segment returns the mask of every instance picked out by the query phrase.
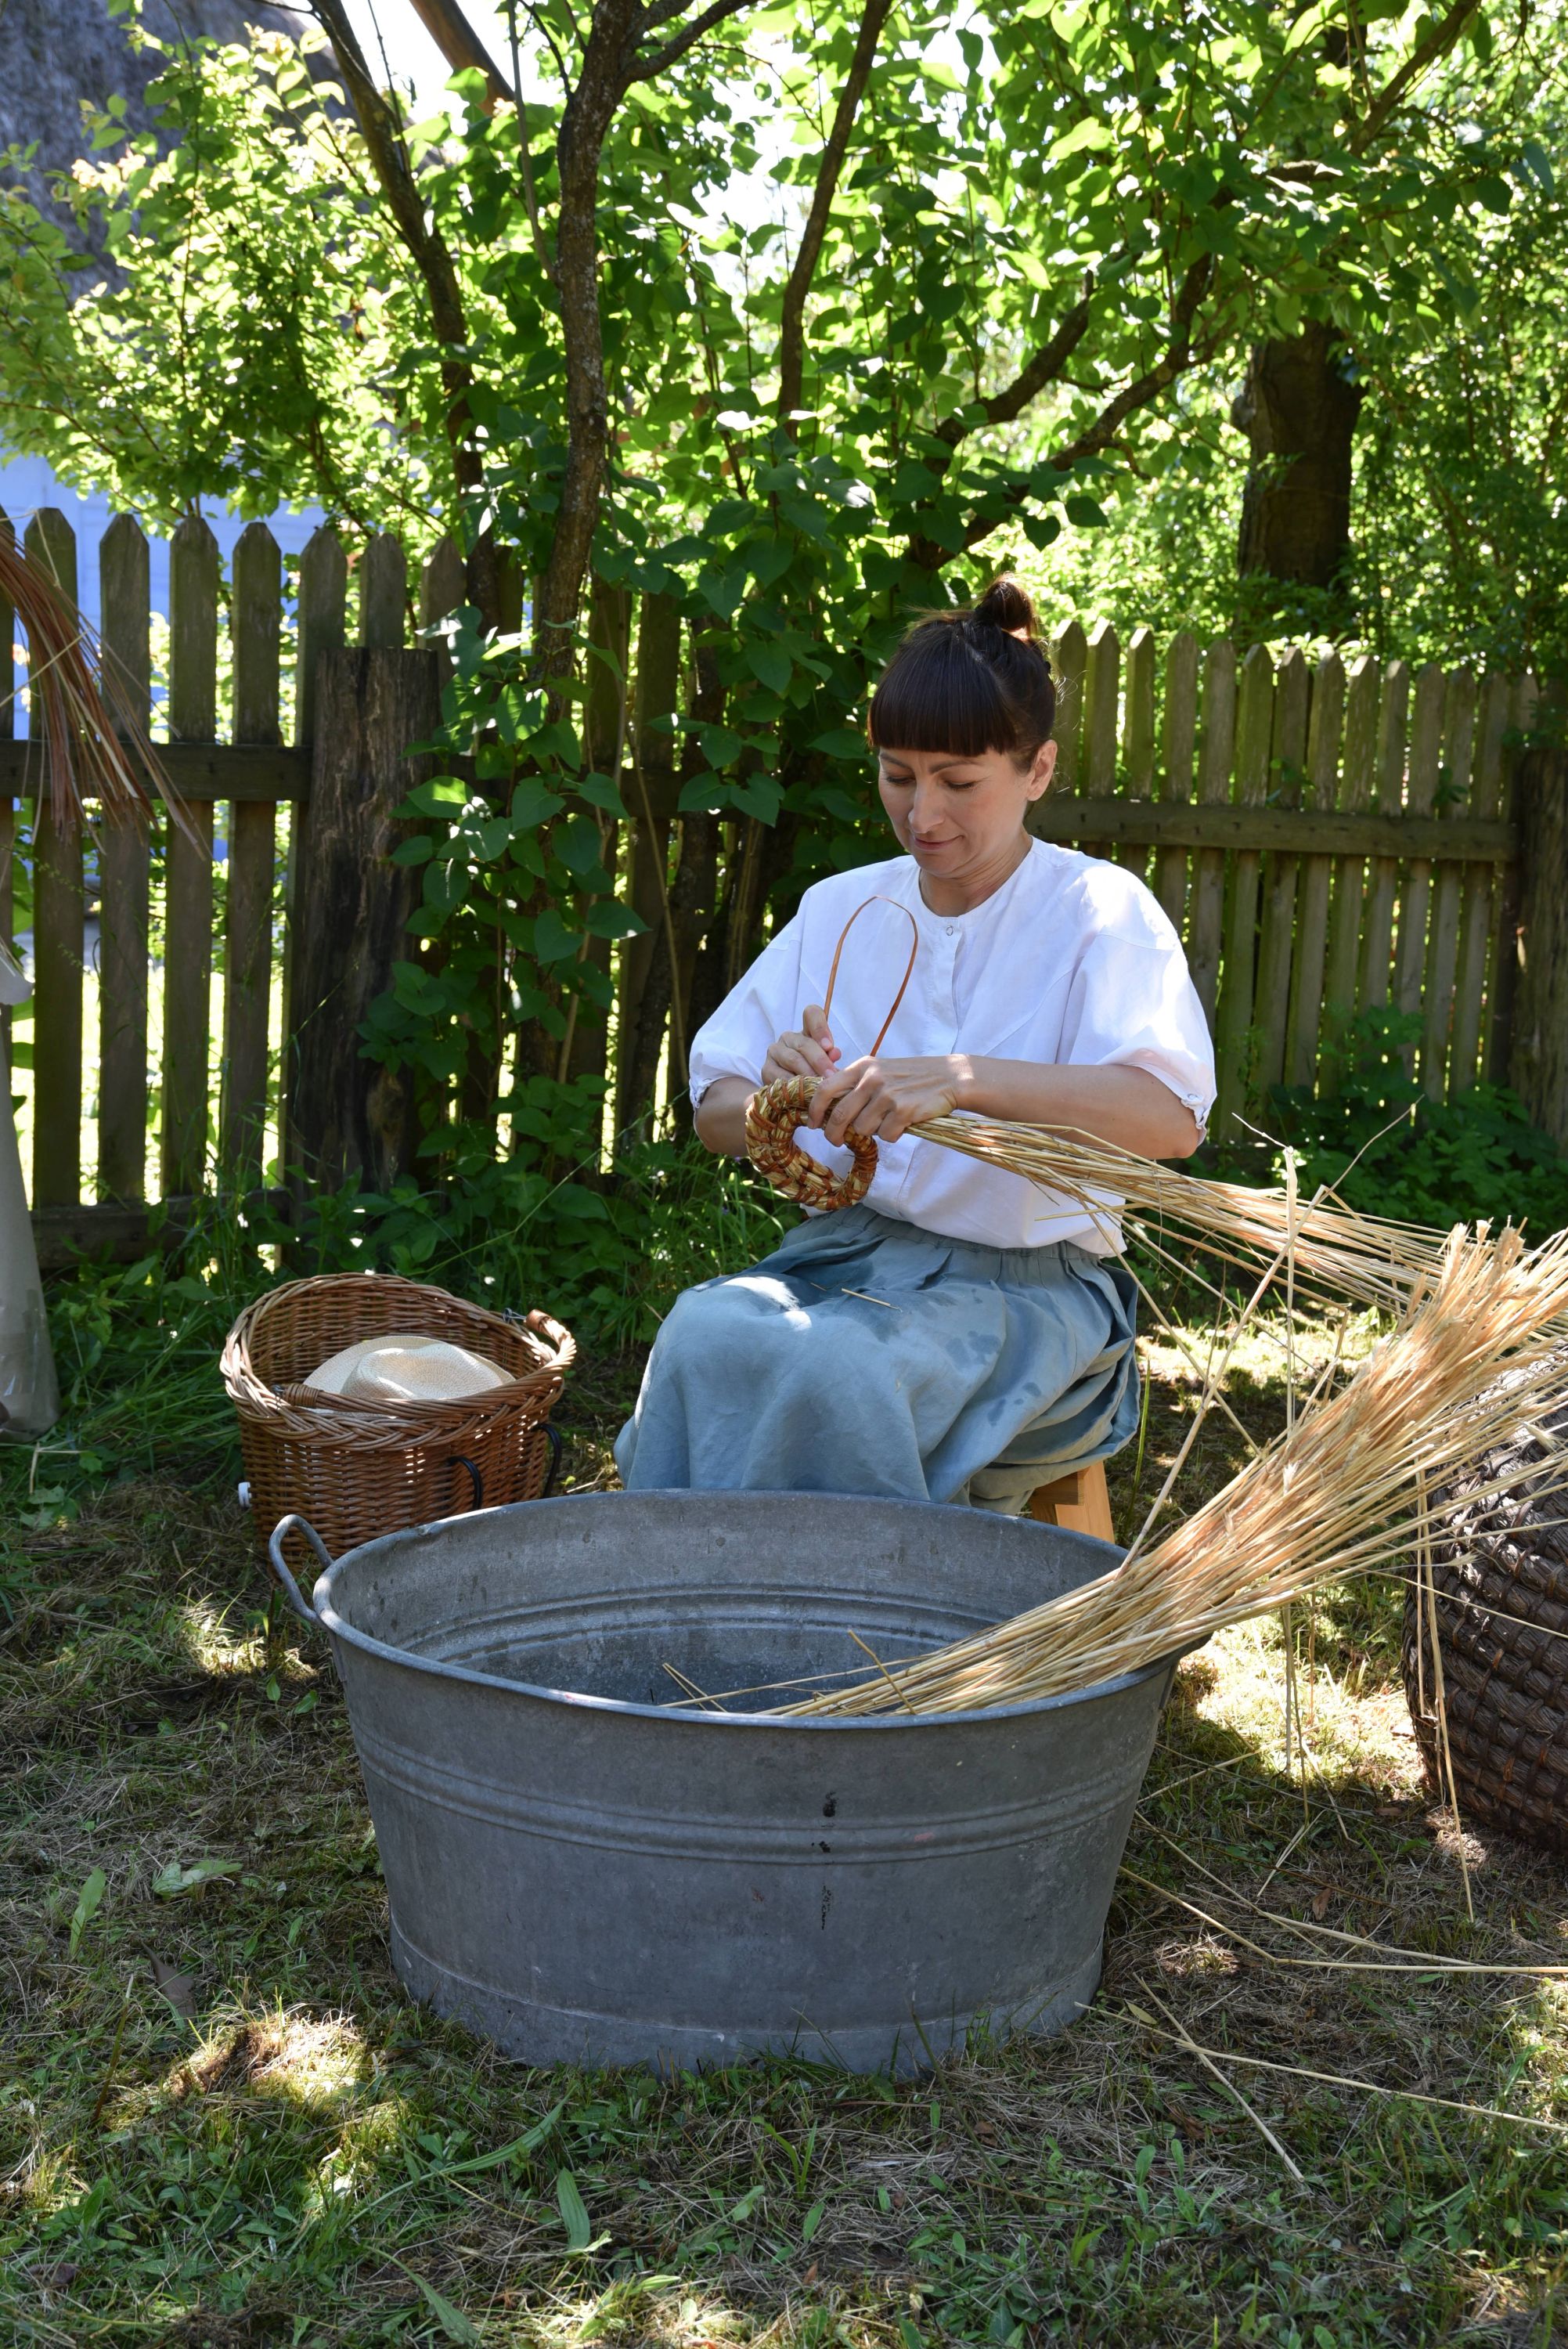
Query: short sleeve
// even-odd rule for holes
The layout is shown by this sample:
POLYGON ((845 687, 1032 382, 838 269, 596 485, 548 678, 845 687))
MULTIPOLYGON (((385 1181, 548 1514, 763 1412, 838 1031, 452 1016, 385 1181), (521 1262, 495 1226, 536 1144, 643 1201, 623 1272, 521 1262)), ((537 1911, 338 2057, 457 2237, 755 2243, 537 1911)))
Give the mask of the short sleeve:
POLYGON ((757 961, 693 1039, 689 1053, 689 1093, 695 1110, 711 1084, 722 1076, 739 1076, 754 1085, 759 1081, 768 1050, 781 1033, 798 1024, 800 1009, 801 922, 799 914, 777 933, 757 961))
POLYGON ((1071 1064, 1133 1065, 1150 1070, 1189 1108, 1203 1129, 1217 1092, 1213 1052, 1208 1025, 1179 939, 1156 903, 1140 886, 1137 900, 1119 909, 1120 917, 1097 929, 1088 941, 1073 974, 1063 1024, 1060 1059, 1071 1064))

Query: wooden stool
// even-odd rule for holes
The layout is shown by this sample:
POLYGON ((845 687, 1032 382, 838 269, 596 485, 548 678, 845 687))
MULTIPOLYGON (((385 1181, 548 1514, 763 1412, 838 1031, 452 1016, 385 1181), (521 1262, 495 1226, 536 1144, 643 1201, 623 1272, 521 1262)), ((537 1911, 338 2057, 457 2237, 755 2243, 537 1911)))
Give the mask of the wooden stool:
POLYGON ((1033 1520, 1081 1531, 1109 1542, 1115 1539, 1104 1463, 1100 1461, 1036 1489, 1030 1499, 1027 1514, 1033 1520))

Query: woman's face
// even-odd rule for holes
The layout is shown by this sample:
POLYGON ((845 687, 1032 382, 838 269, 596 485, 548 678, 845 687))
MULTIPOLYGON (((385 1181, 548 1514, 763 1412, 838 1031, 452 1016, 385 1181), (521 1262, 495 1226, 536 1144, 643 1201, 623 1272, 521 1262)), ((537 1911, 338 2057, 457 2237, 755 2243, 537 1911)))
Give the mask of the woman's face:
POLYGON ((1047 741, 1030 763, 1021 767, 1006 751, 992 750, 966 758, 948 751, 880 750, 879 786, 882 803, 900 843, 933 881, 959 884, 984 878, 1016 863, 1026 807, 1047 789, 1056 761, 1057 744, 1047 741))

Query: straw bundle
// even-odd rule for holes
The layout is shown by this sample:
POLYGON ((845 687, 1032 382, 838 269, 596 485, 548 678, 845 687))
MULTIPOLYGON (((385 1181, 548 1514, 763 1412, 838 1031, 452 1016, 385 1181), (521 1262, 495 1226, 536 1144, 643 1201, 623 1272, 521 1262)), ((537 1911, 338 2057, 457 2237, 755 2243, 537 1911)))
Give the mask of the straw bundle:
POLYGON ((84 796, 96 793, 110 819, 142 815, 151 803, 142 776, 150 777, 183 830, 191 830, 160 765, 128 682, 114 674, 105 650, 42 558, 18 548, 7 529, 0 529, 0 601, 12 605, 27 638, 31 735, 42 747, 39 794, 59 826, 70 812, 82 814, 84 796))
MULTIPOLYGON (((954 1114, 911 1128, 912 1135, 1020 1174, 1085 1209, 1117 1247, 1118 1225, 1130 1219, 1140 1240, 1157 1256, 1169 1256, 1161 1237, 1168 1229, 1217 1259, 1242 1266, 1290 1259, 1295 1290, 1398 1310, 1418 1281, 1433 1278, 1442 1260, 1446 1236, 1434 1228, 1358 1214, 1326 1190, 1303 1200, 1292 1182, 1277 1188, 1259 1188, 1201 1179, 1078 1133, 1019 1123, 995 1123, 954 1114)), ((787 1195, 796 1196, 794 1161, 815 1165, 789 1145, 817 1089, 813 1080, 779 1080, 755 1095, 748 1117, 748 1140, 754 1164, 787 1195)), ((875 1143, 851 1136, 859 1163, 875 1143)))
MULTIPOLYGON (((1114 1571, 1052 1602, 911 1663, 880 1663, 878 1678, 787 1708, 793 1714, 865 1714, 903 1708, 922 1713, 989 1708, 1082 1689, 1171 1655, 1243 1619, 1282 1607, 1324 1580, 1386 1565, 1429 1543, 1428 1494, 1480 1460, 1523 1418, 1568 1400, 1558 1320, 1568 1311, 1568 1233, 1530 1251, 1513 1229, 1495 1237, 1451 1233, 1432 1274, 1417 1278, 1398 1324, 1336 1396, 1309 1408, 1222 1492, 1152 1548, 1134 1547, 1114 1571)), ((1560 1461, 1551 1481, 1568 1481, 1560 1461)))

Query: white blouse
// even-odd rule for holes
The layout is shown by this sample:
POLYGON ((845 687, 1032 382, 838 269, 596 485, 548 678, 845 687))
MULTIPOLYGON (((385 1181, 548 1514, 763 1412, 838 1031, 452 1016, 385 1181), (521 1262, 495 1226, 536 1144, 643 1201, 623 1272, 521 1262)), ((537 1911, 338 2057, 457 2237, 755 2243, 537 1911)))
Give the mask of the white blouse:
MULTIPOLYGON (((1048 1064, 1127 1064, 1150 1070, 1204 1123, 1216 1092, 1212 1042, 1177 934, 1150 892, 1124 868, 1036 839, 1028 855, 1000 890, 965 915, 934 915, 923 902, 915 860, 906 856, 834 875, 808 888, 796 913, 692 1041, 689 1081, 694 1104, 717 1078, 732 1074, 758 1083, 769 1047, 783 1031, 799 1029, 805 1006, 824 1002, 835 947, 854 909, 874 896, 850 930, 841 954, 830 1023, 844 1065, 870 1051, 903 976, 913 937, 904 906, 917 924, 919 941, 910 984, 881 1049, 887 1058, 965 1053, 1048 1064)), ((1094 1253, 1111 1253, 1116 1242, 1078 1204, 1016 1174, 909 1136, 883 1144, 866 1203, 882 1214, 945 1236, 1006 1249, 1070 1241, 1094 1253)), ((800 1133, 800 1147, 842 1170, 851 1162, 819 1133, 800 1133)))

